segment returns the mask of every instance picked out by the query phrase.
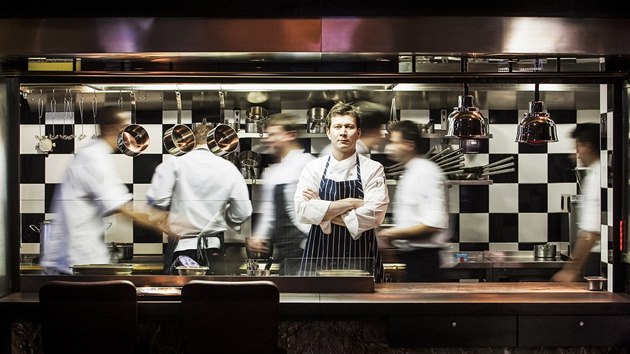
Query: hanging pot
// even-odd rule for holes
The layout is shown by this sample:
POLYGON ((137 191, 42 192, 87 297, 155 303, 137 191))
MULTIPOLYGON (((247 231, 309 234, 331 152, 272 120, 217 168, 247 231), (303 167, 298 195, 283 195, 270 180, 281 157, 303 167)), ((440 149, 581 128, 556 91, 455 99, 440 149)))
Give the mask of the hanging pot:
POLYGON ((117 144, 120 151, 127 156, 137 156, 149 146, 150 140, 148 133, 145 128, 136 124, 136 108, 135 93, 131 92, 131 124, 125 127, 118 135, 117 144))
POLYGON ((236 150, 239 144, 239 139, 237 134, 234 129, 229 126, 225 124, 219 124, 208 133, 206 142, 207 142, 208 147, 212 153, 218 156, 222 156, 230 153, 236 150))
POLYGON ((260 166, 262 162, 262 158, 261 155, 253 151, 242 151, 239 155, 240 168, 241 172, 246 179, 256 179, 260 177, 260 166))
POLYGON ((247 110, 246 129, 246 133, 258 133, 262 136, 264 132, 266 120, 268 115, 268 111, 264 108, 259 106, 252 106, 247 110))
POLYGON ((318 134, 325 133, 325 119, 328 113, 327 109, 320 107, 312 107, 307 112, 308 119, 307 124, 307 133, 318 134))
POLYGON ((177 110, 177 124, 166 131, 163 137, 163 144, 168 153, 175 156, 180 156, 189 152, 195 148, 196 144, 194 133, 188 126, 181 124, 181 115, 182 111, 181 96, 180 91, 176 92, 177 110))

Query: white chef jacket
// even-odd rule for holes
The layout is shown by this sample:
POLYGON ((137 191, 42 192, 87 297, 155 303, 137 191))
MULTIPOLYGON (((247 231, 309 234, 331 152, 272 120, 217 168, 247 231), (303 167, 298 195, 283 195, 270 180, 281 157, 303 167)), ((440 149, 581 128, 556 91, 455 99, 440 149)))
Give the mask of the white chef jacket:
POLYGON ((103 218, 114 212, 132 199, 132 195, 116 173, 116 169, 110 155, 113 151, 110 145, 101 139, 97 139, 87 145, 77 152, 67 171, 62 184, 58 186, 53 199, 52 211, 55 215, 51 228, 51 237, 47 241, 41 264, 45 268, 54 270, 58 272, 72 274, 71 266, 79 264, 97 264, 110 263, 110 255, 103 239, 103 235, 106 229, 106 224, 103 218))
POLYGON ((393 215, 396 226, 405 227, 422 224, 443 230, 435 233, 429 238, 416 241, 412 240, 392 240, 393 245, 403 250, 409 250, 419 248, 430 248, 443 247, 451 237, 449 229, 448 196, 444 176, 438 165, 431 161, 421 158, 412 158, 405 166, 405 172, 398 181, 394 201, 393 215))
POLYGON ((285 210, 293 225, 307 236, 311 225, 298 222, 293 200, 300 174, 307 163, 316 159, 312 154, 304 153, 304 149, 291 150, 279 163, 272 165, 265 170, 261 178, 265 180, 262 195, 262 200, 259 210, 261 214, 261 218, 256 226, 254 234, 259 237, 268 239, 273 235, 270 235, 275 219, 273 200, 274 187, 279 184, 285 184, 284 191, 284 200, 285 210))
MULTIPOLYGON (((147 193, 148 205, 169 211, 168 221, 171 231, 181 236, 194 236, 227 230, 228 223, 241 224, 251 216, 252 206, 249 197, 247 186, 241 174, 232 163, 211 153, 206 146, 201 146, 184 155, 168 159, 157 167, 152 178, 151 185, 147 193)), ((197 238, 180 239, 175 251, 197 249, 197 238)), ((220 248, 220 243, 218 238, 210 237, 208 248, 220 248)))
MULTIPOLYGON (((322 176, 329 157, 330 161, 326 177, 335 181, 345 181, 358 179, 356 165, 357 155, 356 153, 344 160, 338 161, 331 155, 320 157, 308 163, 303 169, 299 179, 294 198, 295 206, 298 219, 302 223, 319 225, 324 233, 329 234, 332 228, 330 221, 322 221, 332 201, 316 199, 306 200, 302 194, 304 190, 310 189, 318 192, 322 176)), ((360 208, 344 213, 342 217, 351 236, 356 240, 365 231, 379 227, 384 219, 389 201, 388 190, 385 184, 384 168, 380 163, 359 155, 360 165, 364 195, 364 205, 360 208)))
MULTIPOLYGON (((580 230, 600 234, 601 226, 601 204, 600 199, 601 195, 600 178, 600 174, 601 168, 599 159, 588 166, 588 172, 582 182, 581 187, 582 187, 578 212, 578 220, 577 225, 580 230)), ((600 242, 598 241, 591 251, 594 252, 600 252, 600 242)))

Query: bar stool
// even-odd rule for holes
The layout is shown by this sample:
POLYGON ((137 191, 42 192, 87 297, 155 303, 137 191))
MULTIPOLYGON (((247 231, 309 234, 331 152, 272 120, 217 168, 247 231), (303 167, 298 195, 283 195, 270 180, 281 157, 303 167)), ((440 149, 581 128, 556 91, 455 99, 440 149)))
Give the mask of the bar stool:
POLYGON ((51 281, 43 285, 39 291, 42 341, 45 353, 134 353, 137 341, 137 301, 136 288, 132 282, 124 280, 88 282, 51 281))
POLYGON ((187 354, 208 353, 282 353, 286 351, 277 348, 279 319, 279 290, 273 282, 267 281, 247 281, 237 282, 192 280, 182 288, 182 306, 183 334, 185 349, 187 354))

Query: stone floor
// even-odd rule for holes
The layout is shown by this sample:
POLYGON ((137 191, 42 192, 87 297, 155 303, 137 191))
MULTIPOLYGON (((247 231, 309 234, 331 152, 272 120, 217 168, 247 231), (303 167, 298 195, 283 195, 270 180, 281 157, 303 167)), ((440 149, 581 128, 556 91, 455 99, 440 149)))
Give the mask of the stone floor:
MULTIPOLYGON (((453 353, 466 354, 523 354, 527 353, 544 354, 548 353, 559 354, 589 354, 628 353, 628 348, 602 347, 536 348, 512 348, 508 347, 496 348, 393 348, 388 346, 386 336, 387 329, 384 323, 376 320, 356 321, 322 320, 318 321, 282 321, 279 330, 279 347, 285 349, 289 354, 298 353, 322 353, 401 354, 405 353, 434 354, 449 354, 453 353)), ((174 354, 183 353, 183 343, 180 326, 175 323, 168 323, 140 322, 139 327, 139 342, 138 353, 145 354, 174 354)), ((39 354, 43 353, 39 328, 39 323, 22 322, 12 325, 12 354, 39 354)))

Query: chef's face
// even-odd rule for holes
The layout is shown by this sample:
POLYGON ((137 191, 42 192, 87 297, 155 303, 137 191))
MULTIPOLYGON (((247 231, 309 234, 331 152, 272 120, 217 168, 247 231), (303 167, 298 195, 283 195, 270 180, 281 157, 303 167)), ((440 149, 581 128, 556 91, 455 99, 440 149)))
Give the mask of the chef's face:
POLYGON ((390 134, 389 143, 386 147, 386 152, 391 159, 397 162, 405 162, 412 158, 415 154, 415 148, 413 142, 403 139, 402 132, 394 131, 390 134))
POLYGON ((285 147, 290 141, 294 140, 293 133, 285 131, 283 127, 278 125, 267 126, 267 136, 262 140, 263 144, 267 146, 273 154, 280 154, 285 147))
POLYGON ((356 143, 361 135, 361 129, 357 127, 355 117, 348 115, 338 115, 331 118, 331 122, 330 126, 327 130, 327 135, 331 142, 332 148, 343 153, 353 153, 356 149, 356 143))

